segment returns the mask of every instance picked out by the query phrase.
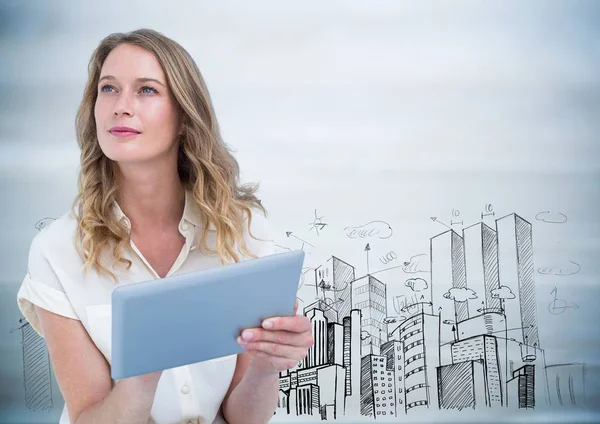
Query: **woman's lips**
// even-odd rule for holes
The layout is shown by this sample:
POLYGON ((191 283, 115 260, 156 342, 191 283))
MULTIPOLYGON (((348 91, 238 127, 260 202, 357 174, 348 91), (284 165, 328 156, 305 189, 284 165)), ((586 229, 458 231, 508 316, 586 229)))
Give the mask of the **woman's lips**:
POLYGON ((133 137, 140 134, 140 133, 136 131, 116 130, 110 130, 109 132, 116 137, 126 138, 127 137, 133 137))

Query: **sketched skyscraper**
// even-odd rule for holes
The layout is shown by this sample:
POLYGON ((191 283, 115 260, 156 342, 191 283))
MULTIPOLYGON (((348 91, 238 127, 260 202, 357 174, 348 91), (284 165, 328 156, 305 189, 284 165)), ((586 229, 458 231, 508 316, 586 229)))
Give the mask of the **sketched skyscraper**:
POLYGON ((318 297, 323 300, 328 299, 327 302, 331 304, 331 311, 337 316, 335 321, 342 325, 344 317, 349 316, 352 304, 351 289, 351 284, 355 277, 355 267, 332 255, 325 263, 315 269, 316 291, 318 297))
MULTIPOLYGON (((452 288, 466 287, 465 262, 463 239, 452 229, 430 238, 431 279, 430 289, 434 312, 441 308, 441 318, 443 322, 454 321, 459 322, 468 319, 468 306, 466 302, 457 302, 443 296, 452 288)), ((442 325, 441 338, 444 343, 453 340, 454 336, 451 325, 442 325)))
POLYGON ((344 343, 343 354, 343 365, 346 369, 346 378, 345 405, 344 404, 345 414, 360 414, 361 373, 361 333, 360 325, 362 316, 360 310, 355 309, 350 311, 349 316, 343 318, 344 335, 343 338, 344 343))
POLYGON ((386 287, 384 283, 369 274, 356 280, 352 284, 352 295, 353 309, 357 309, 361 310, 362 318, 361 324, 362 350, 361 354, 364 355, 372 353, 379 354, 380 345, 387 340, 387 327, 384 323, 387 313, 386 287))
POLYGON ((26 407, 33 411, 50 411, 53 407, 52 390, 51 367, 49 356, 46 344, 44 340, 31 326, 32 325, 23 318, 19 320, 20 326, 12 330, 11 333, 16 330, 21 330, 23 361, 23 371, 25 395, 26 407))
POLYGON ((498 265, 498 244, 496 231, 488 226, 481 222, 463 229, 464 250, 466 275, 466 286, 477 294, 477 298, 468 300, 468 306, 469 317, 480 315, 487 311, 494 311, 498 312, 500 309, 500 299, 492 297, 492 290, 499 288, 498 265))
POLYGON ((304 368, 308 368, 320 365, 325 365, 328 361, 328 354, 327 350, 328 344, 328 332, 327 321, 321 309, 313 308, 305 312, 305 314, 310 320, 312 328, 312 333, 314 341, 314 345, 310 347, 307 355, 304 360, 304 368))
POLYGON ((521 332, 514 333, 517 340, 532 346, 539 346, 538 328, 536 307, 532 239, 532 227, 530 223, 514 213, 496 220, 496 224, 498 240, 498 257, 500 285, 509 287, 516 298, 506 300, 507 328, 522 328, 521 332))

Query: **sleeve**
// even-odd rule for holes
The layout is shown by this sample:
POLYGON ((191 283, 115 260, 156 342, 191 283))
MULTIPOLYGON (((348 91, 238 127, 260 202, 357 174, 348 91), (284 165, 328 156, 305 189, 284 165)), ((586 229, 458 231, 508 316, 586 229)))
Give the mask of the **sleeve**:
POLYGON ((39 322, 34 306, 35 305, 59 315, 74 319, 79 319, 57 276, 54 266, 49 258, 47 245, 44 232, 36 235, 31 244, 28 259, 27 271, 17 294, 17 301, 19 309, 31 326, 40 336, 44 337, 40 327, 39 322))

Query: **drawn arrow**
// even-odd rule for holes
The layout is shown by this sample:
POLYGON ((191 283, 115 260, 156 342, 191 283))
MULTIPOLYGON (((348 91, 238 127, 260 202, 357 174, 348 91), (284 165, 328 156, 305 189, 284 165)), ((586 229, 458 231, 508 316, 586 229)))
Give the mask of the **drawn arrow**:
POLYGON ((407 310, 415 306, 420 305, 426 305, 433 306, 432 302, 417 302, 409 305, 405 305, 405 306, 401 308, 401 312, 407 312, 407 310))
POLYGON ((367 273, 369 273, 369 251, 371 250, 370 245, 368 242, 363 250, 367 252, 366 256, 367 258, 367 273))
POLYGON ((444 223, 438 220, 437 217, 430 217, 430 218, 433 222, 437 222, 445 226, 450 229, 452 229, 451 227, 444 223))
POLYGON ((452 331, 455 339, 455 343, 458 339, 457 334, 457 330, 454 324, 452 327, 452 331))
POLYGON ((290 231, 286 231, 286 235, 288 238, 291 237, 298 239, 298 240, 311 246, 314 247, 314 245, 296 236, 290 231))

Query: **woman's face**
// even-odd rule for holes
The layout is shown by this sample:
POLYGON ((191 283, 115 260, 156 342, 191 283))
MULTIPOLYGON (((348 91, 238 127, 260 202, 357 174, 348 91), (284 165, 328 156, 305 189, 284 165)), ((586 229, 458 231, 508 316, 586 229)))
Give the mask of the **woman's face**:
POLYGON ((98 94, 95 106, 95 116, 98 140, 102 150, 107 157, 122 164, 128 164, 148 162, 162 158, 176 156, 178 149, 178 136, 180 125, 176 104, 167 86, 165 75, 154 54, 140 47, 122 43, 108 55, 101 70, 98 86, 98 94))

